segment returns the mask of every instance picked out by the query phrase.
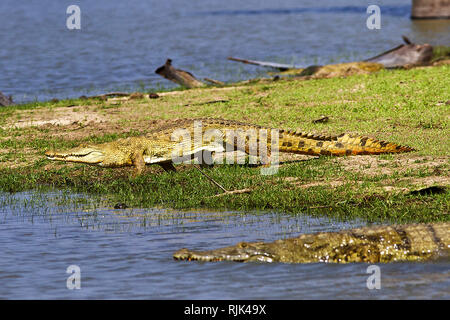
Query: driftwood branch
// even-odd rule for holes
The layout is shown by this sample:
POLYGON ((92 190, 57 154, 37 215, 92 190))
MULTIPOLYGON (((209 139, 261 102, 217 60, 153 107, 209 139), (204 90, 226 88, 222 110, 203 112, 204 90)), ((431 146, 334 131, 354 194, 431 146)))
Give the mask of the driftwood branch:
POLYGON ((130 94, 131 93, 121 92, 109 92, 111 93, 107 93, 95 96, 92 96, 92 98, 98 97, 102 97, 119 96, 129 96, 130 94))
POLYGON ((190 73, 186 71, 175 69, 172 65, 172 59, 167 59, 166 63, 155 71, 155 73, 169 80, 188 88, 193 88, 205 86, 205 84, 197 79, 190 73))
POLYGON ((101 98, 99 99, 105 100, 110 97, 121 97, 130 96, 130 93, 122 92, 109 92, 111 93, 107 93, 93 96, 85 97, 88 99, 96 99, 101 98))
POLYGON ((253 190, 249 188, 234 190, 227 191, 229 190, 227 190, 221 185, 208 175, 196 165, 193 166, 211 182, 218 187, 224 192, 207 198, 216 197, 220 197, 220 196, 236 194, 249 193, 253 190))
POLYGON ((402 35, 402 37, 403 41, 407 44, 413 44, 410 40, 409 38, 404 35, 402 35))
POLYGON ((188 103, 183 106, 196 106, 212 104, 217 103, 222 103, 229 102, 229 100, 213 100, 209 101, 196 103, 192 103, 194 104, 188 103))
POLYGON ((5 96, 1 91, 0 93, 0 106, 7 106, 12 105, 14 104, 11 96, 5 96))
POLYGON ((321 116, 321 117, 312 121, 312 123, 325 123, 329 121, 329 117, 327 116, 321 116))
POLYGON ((209 198, 218 197, 219 197, 227 195, 238 194, 249 193, 253 191, 251 188, 244 188, 246 189, 241 189, 229 191, 227 191, 223 193, 212 196, 209 198))
POLYGON ((214 180, 214 179, 209 176, 198 167, 199 166, 194 165, 195 168, 211 182, 218 187, 223 191, 226 193, 228 192, 225 188, 214 180))
POLYGON ((406 36, 402 36, 402 38, 405 43, 398 46, 394 48, 384 52, 374 57, 364 60, 366 62, 373 62, 383 64, 385 68, 394 68, 418 65, 426 64, 430 62, 432 58, 433 54, 433 47, 428 44, 419 45, 412 42, 406 36))
POLYGON ((283 64, 271 62, 259 61, 253 60, 249 60, 231 57, 228 57, 228 60, 240 62, 242 63, 256 65, 265 67, 269 67, 277 69, 281 71, 285 71, 289 69, 293 69, 300 68, 299 66, 291 65, 287 64, 283 64))
POLYGON ((222 86, 226 84, 225 83, 221 81, 216 80, 208 78, 205 77, 204 80, 213 84, 222 86))

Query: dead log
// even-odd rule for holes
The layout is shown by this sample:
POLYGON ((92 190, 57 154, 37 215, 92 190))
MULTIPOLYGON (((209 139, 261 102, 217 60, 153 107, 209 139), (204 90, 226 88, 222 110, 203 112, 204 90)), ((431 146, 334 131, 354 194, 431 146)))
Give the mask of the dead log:
POLYGON ((427 44, 420 45, 412 43, 406 36, 401 36, 406 44, 403 44, 396 47, 364 61, 367 62, 373 62, 383 64, 387 68, 394 68, 411 66, 420 65, 426 64, 430 62, 433 56, 433 48, 431 45, 427 44))
POLYGON ((171 65, 172 61, 171 59, 167 59, 166 63, 155 71, 155 73, 169 80, 188 88, 192 88, 201 87, 205 86, 205 84, 197 79, 190 73, 186 71, 182 70, 176 69, 171 65))
POLYGON ((228 57, 228 60, 235 61, 247 64, 257 65, 260 66, 273 68, 277 69, 281 71, 285 71, 289 69, 293 69, 302 68, 300 67, 295 65, 283 64, 271 62, 253 60, 249 60, 231 57, 228 57))
POLYGON ((226 84, 224 82, 213 79, 212 79, 205 77, 204 80, 215 85, 217 85, 222 86, 226 84))
POLYGON ((96 99, 100 98, 98 99, 106 100, 111 97, 123 97, 130 96, 130 93, 122 92, 111 92, 109 93, 108 93, 92 96, 86 98, 96 99))
POLYGON ((5 96, 1 91, 0 93, 0 106, 7 106, 12 105, 14 104, 11 96, 5 96))
MULTIPOLYGON (((402 36, 403 40, 405 43, 371 58, 363 61, 364 62, 370 62, 382 64, 386 68, 392 68, 405 67, 428 64, 431 60, 433 55, 433 48, 431 45, 427 44, 420 45, 412 43, 406 36, 402 36)), ((228 60, 240 62, 242 63, 274 68, 282 71, 286 71, 290 69, 300 69, 300 66, 253 60, 249 60, 231 57, 228 57, 228 60)), ((302 71, 302 76, 314 74, 320 66, 310 66, 302 71)))
POLYGON ((321 116, 321 117, 312 121, 312 123, 325 123, 329 121, 329 117, 327 116, 321 116))

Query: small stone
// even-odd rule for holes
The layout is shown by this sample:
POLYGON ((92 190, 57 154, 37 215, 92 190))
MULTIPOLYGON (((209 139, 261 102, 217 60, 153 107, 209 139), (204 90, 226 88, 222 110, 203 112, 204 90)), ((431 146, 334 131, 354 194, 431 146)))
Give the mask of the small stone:
POLYGON ((314 123, 325 123, 329 121, 329 117, 327 116, 321 116, 320 118, 312 121, 314 123))
POLYGON ((156 93, 150 93, 149 96, 150 99, 155 99, 159 98, 159 95, 156 93))
POLYGON ((117 203, 114 207, 114 209, 125 209, 129 207, 124 203, 117 203))

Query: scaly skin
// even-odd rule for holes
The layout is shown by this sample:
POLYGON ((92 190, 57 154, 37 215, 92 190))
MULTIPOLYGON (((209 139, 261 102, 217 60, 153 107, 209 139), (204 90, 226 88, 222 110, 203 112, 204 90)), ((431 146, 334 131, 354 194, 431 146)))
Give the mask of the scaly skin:
POLYGON ((313 234, 304 234, 297 237, 268 243, 260 242, 248 243, 242 242, 237 245, 214 250, 197 252, 186 249, 182 249, 173 254, 176 260, 200 261, 230 261, 247 262, 251 261, 266 262, 301 263, 329 262, 336 263, 365 262, 369 263, 405 261, 422 261, 440 257, 448 257, 450 250, 450 222, 443 223, 369 227, 346 230, 338 232, 324 232, 313 234))
MULTIPOLYGON (((160 164, 166 169, 174 169, 172 162, 172 155, 174 151, 179 149, 179 140, 172 139, 172 134, 178 129, 186 129, 191 138, 191 145, 176 154, 185 157, 193 157, 199 152, 208 152, 223 151, 226 145, 236 147, 239 139, 246 142, 244 151, 250 153, 248 132, 252 130, 256 133, 256 142, 253 138, 250 142, 259 143, 260 129, 268 129, 267 147, 267 157, 270 156, 271 135, 270 128, 228 120, 216 119, 180 119, 170 122, 164 126, 154 129, 144 136, 119 139, 112 142, 95 145, 84 145, 65 151, 49 151, 45 153, 48 159, 61 161, 85 163, 105 167, 113 167, 134 166, 136 175, 140 175, 146 164, 160 164), (218 136, 223 140, 223 145, 214 144, 212 139, 205 139, 196 145, 194 141, 194 130, 204 135, 212 130, 219 130, 218 136), (201 121, 201 126, 194 129, 194 121, 201 121), (237 138, 233 138, 233 132, 237 138)), ((345 134, 337 136, 321 136, 289 130, 279 130, 279 151, 283 152, 318 156, 322 155, 335 156, 407 152, 415 150, 411 148, 373 139, 345 134)), ((262 159, 264 155, 260 155, 262 159)))

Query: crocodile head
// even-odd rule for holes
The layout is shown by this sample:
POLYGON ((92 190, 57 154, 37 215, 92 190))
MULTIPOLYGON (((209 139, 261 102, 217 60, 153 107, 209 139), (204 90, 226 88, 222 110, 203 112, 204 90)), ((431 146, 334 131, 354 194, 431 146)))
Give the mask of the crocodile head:
POLYGON ((46 151, 45 154, 47 158, 51 160, 71 162, 81 163, 101 166, 106 167, 115 167, 131 165, 131 161, 130 152, 113 146, 111 143, 103 143, 105 144, 93 145, 81 145, 78 147, 63 151, 46 151))
POLYGON ((264 246, 264 243, 260 242, 253 243, 239 242, 237 245, 208 251, 192 251, 185 248, 181 249, 174 253, 173 257, 177 260, 198 261, 210 262, 217 261, 225 261, 248 262, 252 261, 257 262, 273 262, 278 261, 278 258, 260 246, 264 246))
POLYGON ((101 165, 105 158, 105 153, 102 149, 97 146, 81 145, 81 146, 71 149, 64 151, 52 151, 50 150, 45 152, 46 157, 51 160, 73 162, 101 165))

